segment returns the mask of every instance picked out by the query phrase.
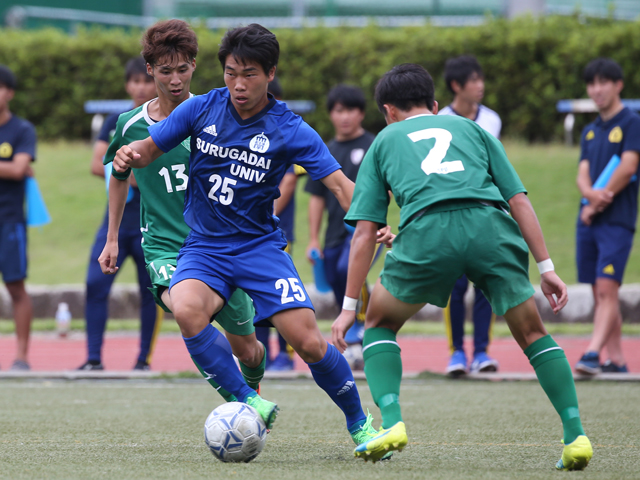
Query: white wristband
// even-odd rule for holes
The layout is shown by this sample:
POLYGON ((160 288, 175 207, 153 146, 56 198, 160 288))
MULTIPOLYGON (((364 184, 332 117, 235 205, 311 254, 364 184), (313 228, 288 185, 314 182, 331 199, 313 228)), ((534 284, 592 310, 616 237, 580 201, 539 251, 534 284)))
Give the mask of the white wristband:
POLYGON ((343 302, 342 309, 351 311, 355 311, 357 305, 358 299, 345 296, 344 297, 343 302))
POLYGON ((553 271, 554 271, 554 265, 551 259, 549 258, 547 259, 537 263, 537 266, 539 271, 541 275, 548 272, 553 271))

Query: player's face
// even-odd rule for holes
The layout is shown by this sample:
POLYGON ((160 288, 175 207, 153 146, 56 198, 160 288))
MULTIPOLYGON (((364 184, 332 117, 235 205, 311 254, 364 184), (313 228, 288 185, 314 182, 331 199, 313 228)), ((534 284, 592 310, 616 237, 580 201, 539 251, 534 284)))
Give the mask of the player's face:
POLYGON ((597 77, 595 77, 593 82, 587 84, 587 94, 595 103, 599 111, 605 111, 612 107, 620 95, 622 89, 623 83, 622 81, 614 81, 597 77))
POLYGON ((137 107, 156 97, 156 86, 152 78, 145 74, 138 74, 132 76, 126 83, 125 88, 130 97, 132 98, 136 107, 137 107))
POLYGON ((459 91, 457 94, 470 103, 481 103, 484 95, 484 79, 482 75, 478 74, 478 72, 473 72, 463 87, 459 91))
POLYGON ((225 62, 224 77, 225 83, 229 90, 232 103, 241 118, 244 119, 249 118, 260 112, 268 103, 267 91, 269 82, 273 80, 276 68, 274 66, 267 75, 258 63, 254 62, 250 62, 244 63, 233 57, 233 55, 229 55, 225 62))
POLYGON ((336 103, 330 113, 330 118, 335 129, 337 139, 342 141, 352 139, 359 135, 361 128, 362 121, 364 120, 364 112, 357 108, 349 108, 340 103, 336 103))
POLYGON ((189 97, 190 84, 193 73, 196 67, 196 63, 195 59, 189 60, 184 58, 176 59, 160 59, 157 64, 152 67, 148 63, 147 67, 149 74, 153 76, 155 80, 155 85, 158 96, 179 104, 189 97))
POLYGON ((0 85, 0 113, 4 112, 4 111, 8 110, 10 101, 11 101, 14 95, 14 90, 10 89, 4 85, 0 85))

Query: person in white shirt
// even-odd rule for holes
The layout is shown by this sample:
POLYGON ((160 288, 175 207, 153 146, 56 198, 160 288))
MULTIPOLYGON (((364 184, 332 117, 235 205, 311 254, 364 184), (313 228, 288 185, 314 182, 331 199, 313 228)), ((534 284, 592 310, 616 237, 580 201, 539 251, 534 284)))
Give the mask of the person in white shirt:
MULTIPOLYGON (((470 119, 495 137, 500 138, 502 123, 498 113, 481 104, 484 94, 484 77, 482 69, 476 58, 469 55, 463 55, 458 57, 447 59, 444 75, 447 87, 454 95, 453 101, 437 113, 441 115, 457 115, 470 119)), ((464 325, 465 314, 464 297, 468 287, 468 280, 464 275, 456 283, 444 315, 451 352, 451 358, 446 372, 454 378, 467 373, 467 359, 463 347, 464 325)), ((474 335, 474 354, 470 369, 472 373, 483 372, 495 372, 498 368, 498 362, 486 354, 491 336, 491 330, 495 317, 487 300, 480 289, 474 287, 475 295, 473 311, 474 335)))

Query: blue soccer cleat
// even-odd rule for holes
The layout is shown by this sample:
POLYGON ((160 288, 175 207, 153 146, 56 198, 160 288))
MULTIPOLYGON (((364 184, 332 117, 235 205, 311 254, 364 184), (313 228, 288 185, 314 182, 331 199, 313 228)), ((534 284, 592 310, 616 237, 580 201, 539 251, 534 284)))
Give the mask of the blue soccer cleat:
POLYGON ((467 360, 464 351, 460 350, 457 350, 453 352, 446 370, 446 374, 454 377, 458 377, 467 373, 467 360))
POLYGON ((628 373, 629 371, 626 365, 619 365, 612 362, 611 360, 607 360, 604 364, 601 365, 601 373, 628 373))
POLYGON ((594 375, 601 372, 601 369, 599 360, 599 356, 597 352, 586 352, 576 364, 575 369, 578 373, 589 375, 594 375))
POLYGON ((470 368, 471 373, 475 373, 496 372, 499 366, 498 361, 492 358, 484 352, 479 353, 475 354, 470 368))
POLYGON ((588 438, 583 435, 579 435, 572 443, 565 445, 563 451, 561 459, 556 463, 556 469, 568 471, 575 470, 582 470, 587 466, 593 455, 593 448, 588 438))

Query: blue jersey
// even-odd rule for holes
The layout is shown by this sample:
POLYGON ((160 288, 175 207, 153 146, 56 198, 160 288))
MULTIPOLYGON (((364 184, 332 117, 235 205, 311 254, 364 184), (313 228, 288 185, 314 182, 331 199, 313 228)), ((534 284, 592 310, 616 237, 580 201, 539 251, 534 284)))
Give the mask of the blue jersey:
POLYGON ((278 227, 278 218, 273 215, 273 201, 280 196, 278 186, 288 168, 294 163, 304 167, 313 179, 323 178, 340 168, 317 133, 282 103, 269 95, 269 103, 261 112, 246 120, 240 118, 230 100, 227 87, 212 90, 208 94, 194 97, 182 103, 164 120, 149 127, 150 136, 158 147, 165 153, 184 141, 190 141, 190 176, 185 198, 184 220, 192 230, 202 235, 224 239, 262 236, 274 232, 278 227))
MULTIPOLYGON (((614 154, 622 157, 623 152, 632 151, 640 153, 640 116, 626 107, 616 115, 604 123, 599 115, 595 121, 584 128, 581 138, 581 153, 580 160, 589 160, 591 182, 595 182, 614 154)), ((593 224, 605 223, 620 225, 635 231, 639 187, 638 180, 634 180, 616 195, 610 206, 594 218, 593 224)))

